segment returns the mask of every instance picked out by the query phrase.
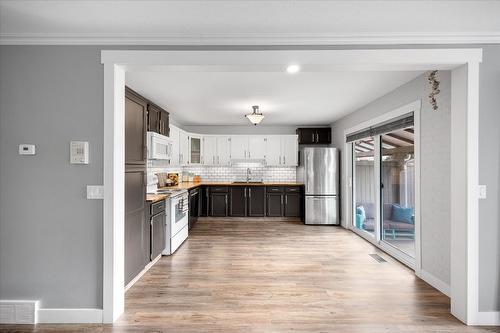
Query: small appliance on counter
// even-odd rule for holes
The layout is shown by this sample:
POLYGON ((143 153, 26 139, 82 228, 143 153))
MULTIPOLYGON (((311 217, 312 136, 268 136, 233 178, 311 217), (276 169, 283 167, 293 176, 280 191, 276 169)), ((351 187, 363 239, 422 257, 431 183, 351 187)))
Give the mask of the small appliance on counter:
POLYGON ((179 177, 177 173, 158 173, 156 175, 158 179, 158 188, 161 188, 178 185, 178 181, 179 177))

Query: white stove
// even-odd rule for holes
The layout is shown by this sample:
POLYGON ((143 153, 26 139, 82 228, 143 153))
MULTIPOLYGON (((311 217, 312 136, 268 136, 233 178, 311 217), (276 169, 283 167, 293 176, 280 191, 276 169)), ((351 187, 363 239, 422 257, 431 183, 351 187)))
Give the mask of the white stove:
POLYGON ((188 237, 188 228, 189 206, 188 208, 189 199, 187 190, 162 188, 156 191, 156 194, 170 194, 170 196, 167 200, 167 205, 170 207, 166 211, 167 216, 166 221, 166 246, 162 254, 167 255, 173 254, 188 237))

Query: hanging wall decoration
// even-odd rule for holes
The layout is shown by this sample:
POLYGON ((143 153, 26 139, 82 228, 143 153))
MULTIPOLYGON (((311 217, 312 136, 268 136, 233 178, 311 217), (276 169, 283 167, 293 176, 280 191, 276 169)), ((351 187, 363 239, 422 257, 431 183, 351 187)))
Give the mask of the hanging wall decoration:
POLYGON ((440 83, 437 76, 438 71, 434 70, 429 74, 428 79, 429 84, 430 82, 431 88, 431 93, 429 94, 429 98, 430 104, 431 104, 434 111, 438 111, 438 107, 436 97, 440 92, 439 87, 440 83))

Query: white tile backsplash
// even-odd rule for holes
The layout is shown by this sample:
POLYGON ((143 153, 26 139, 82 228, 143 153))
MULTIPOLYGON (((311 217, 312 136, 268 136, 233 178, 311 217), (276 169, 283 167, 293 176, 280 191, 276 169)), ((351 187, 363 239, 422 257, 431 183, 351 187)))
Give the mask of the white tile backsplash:
POLYGON ((191 166, 183 168, 183 172, 190 172, 200 176, 203 181, 225 181, 246 180, 247 172, 247 168, 250 168, 251 174, 251 180, 255 181, 276 182, 284 182, 288 181, 292 182, 296 181, 296 167, 277 167, 265 166, 253 163, 240 163, 233 166, 191 166))
POLYGON ((247 168, 250 168, 251 174, 251 180, 255 181, 276 182, 292 182, 296 181, 296 167, 287 167, 265 166, 259 163, 238 163, 231 166, 198 166, 178 167, 169 166, 167 162, 149 160, 147 166, 148 184, 156 173, 178 172, 181 176, 182 173, 192 173, 201 177, 202 181, 225 181, 246 180, 247 168))

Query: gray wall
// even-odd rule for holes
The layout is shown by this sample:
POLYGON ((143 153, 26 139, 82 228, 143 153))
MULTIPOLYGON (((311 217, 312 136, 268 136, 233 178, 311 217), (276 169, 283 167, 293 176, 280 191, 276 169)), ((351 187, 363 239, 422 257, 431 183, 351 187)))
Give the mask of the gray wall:
MULTIPOLYGON (((102 307, 102 202, 85 200, 85 184, 102 184, 103 106, 103 76, 100 54, 100 49, 167 49, 169 47, 91 46, 0 46, 0 299, 42 299, 42 307, 102 307), (68 161, 68 146, 71 139, 89 140, 91 145, 91 162, 89 166, 69 166, 68 161), (17 155, 17 144, 30 142, 37 143, 38 154, 34 157, 21 157, 17 155)), ((500 202, 499 187, 500 131, 496 128, 500 122, 500 96, 499 92, 500 45, 488 46, 469 45, 465 47, 484 47, 484 61, 481 66, 480 121, 480 182, 488 186, 488 198, 480 202, 480 297, 480 310, 499 310, 500 256, 498 241, 500 235, 498 203, 500 202)), ((233 50, 256 49, 341 49, 346 47, 283 47, 220 46, 216 47, 173 47, 169 49, 229 49, 233 50)), ((415 46, 360 46, 348 48, 415 48, 415 46)))
MULTIPOLYGON (((421 117, 421 207, 422 269, 433 275, 448 284, 450 284, 450 162, 451 110, 450 106, 451 90, 451 76, 449 71, 439 71, 441 93, 437 97, 439 108, 438 112, 434 112, 428 101, 429 85, 425 74, 422 75, 349 115, 332 124, 333 140, 333 145, 344 150, 344 131, 360 123, 374 118, 416 100, 422 100, 421 117)), ((344 192, 347 172, 343 172, 342 180, 343 184, 342 188, 344 192)), ((346 193, 342 193, 343 199, 348 197, 346 193)), ((344 224, 347 217, 343 216, 344 224)))
POLYGON ((479 306, 481 311, 500 311, 500 198, 500 68, 500 45, 484 47, 483 62, 480 68, 480 87, 479 106, 480 110, 479 123, 479 183, 487 185, 487 199, 479 201, 479 252, 480 256, 479 267, 479 306))
POLYGON ((0 299, 41 299, 43 308, 59 307, 64 308, 102 307, 102 200, 86 200, 86 184, 103 184, 103 70, 99 62, 99 50, 92 47, 0 47, 0 299), (69 165, 69 144, 70 140, 84 140, 90 142, 90 165, 69 165), (36 156, 19 156, 17 150, 20 143, 36 144, 36 156))

